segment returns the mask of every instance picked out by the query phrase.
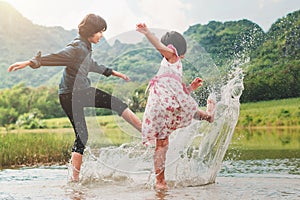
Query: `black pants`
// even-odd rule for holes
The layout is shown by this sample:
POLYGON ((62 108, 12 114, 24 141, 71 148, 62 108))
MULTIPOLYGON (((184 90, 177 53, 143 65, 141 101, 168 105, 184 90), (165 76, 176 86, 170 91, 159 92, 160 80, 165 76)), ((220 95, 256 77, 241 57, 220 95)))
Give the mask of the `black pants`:
POLYGON ((71 93, 65 94, 60 94, 59 97, 60 103, 64 111, 68 117, 74 129, 76 139, 75 139, 73 147, 71 152, 75 152, 83 154, 88 138, 88 132, 84 114, 84 107, 106 108, 117 112, 121 116, 123 112, 128 106, 119 99, 105 92, 95 88, 90 87, 90 88, 85 89, 71 93))

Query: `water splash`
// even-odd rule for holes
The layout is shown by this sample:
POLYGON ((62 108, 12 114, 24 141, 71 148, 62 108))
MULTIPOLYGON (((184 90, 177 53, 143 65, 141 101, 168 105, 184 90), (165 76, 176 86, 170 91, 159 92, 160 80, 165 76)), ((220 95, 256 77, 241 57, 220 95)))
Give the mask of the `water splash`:
MULTIPOLYGON (((240 103, 239 100, 243 90, 243 77, 241 68, 236 68, 232 75, 234 75, 232 79, 228 81, 226 85, 222 87, 220 97, 221 97, 216 106, 216 115, 214 124, 209 124, 205 122, 196 122, 186 129, 184 133, 189 133, 188 138, 193 138, 193 140, 186 144, 187 147, 174 167, 173 176, 176 184, 181 184, 185 186, 190 185, 201 185, 215 182, 217 174, 221 167, 222 161, 230 143, 236 124, 238 120, 240 103)), ((173 142, 174 147, 181 142, 181 132, 178 133, 171 136, 177 137, 178 142, 173 142)))
MULTIPOLYGON (((166 170, 166 175, 168 183, 170 187, 190 186, 203 185, 215 182, 216 177, 221 167, 222 161, 231 140, 239 115, 239 99, 243 90, 243 77, 241 68, 236 68, 232 74, 232 78, 221 89, 220 99, 216 105, 216 111, 215 122, 211 124, 204 121, 193 121, 189 127, 176 130, 170 137, 170 143, 167 155, 166 170)), ((118 147, 113 146, 97 149, 87 148, 82 171, 82 183, 98 182, 102 183, 109 182, 134 182, 145 183, 149 186, 154 185, 155 177, 153 170, 153 157, 154 147, 145 148, 138 140, 131 143, 125 144, 118 147)))
MULTIPOLYGON (((213 77, 207 80, 218 80, 215 84, 208 88, 210 94, 209 98, 214 98, 216 102, 216 108, 215 121, 211 124, 205 121, 200 121, 194 120, 189 127, 176 130, 170 137, 169 148, 167 153, 166 168, 165 174, 169 187, 193 186, 209 184, 215 182, 216 177, 221 167, 222 161, 230 142, 238 119, 240 106, 239 99, 243 90, 243 72, 239 63, 232 64, 232 72, 226 75, 226 81, 220 74, 216 67, 213 63, 206 63, 206 66, 214 70, 214 75, 211 74, 213 70, 199 70, 203 73, 196 76, 213 77)), ((116 120, 122 130, 133 138, 131 142, 118 147, 112 146, 98 148, 94 148, 91 142, 94 137, 99 137, 105 135, 103 132, 99 134, 99 126, 96 118, 89 118, 89 124, 90 139, 85 153, 84 160, 81 172, 81 182, 85 184, 97 182, 100 184, 109 182, 128 183, 141 183, 147 186, 152 187, 155 181, 155 175, 153 169, 153 159, 154 147, 146 147, 141 144, 141 139, 140 134, 131 127, 124 125, 122 120, 116 115, 116 120)), ((197 60, 188 59, 189 61, 196 62, 197 60)), ((204 59, 200 59, 202 63, 204 59)), ((122 90, 122 86, 118 89, 122 90)))

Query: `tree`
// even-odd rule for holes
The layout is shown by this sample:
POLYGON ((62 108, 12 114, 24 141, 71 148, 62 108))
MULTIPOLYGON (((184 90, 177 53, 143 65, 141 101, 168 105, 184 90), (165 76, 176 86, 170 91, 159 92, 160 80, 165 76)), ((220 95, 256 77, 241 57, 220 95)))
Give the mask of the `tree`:
POLYGON ((0 126, 1 126, 5 127, 8 132, 8 125, 12 123, 16 120, 18 116, 18 112, 13 108, 6 108, 0 107, 0 126))

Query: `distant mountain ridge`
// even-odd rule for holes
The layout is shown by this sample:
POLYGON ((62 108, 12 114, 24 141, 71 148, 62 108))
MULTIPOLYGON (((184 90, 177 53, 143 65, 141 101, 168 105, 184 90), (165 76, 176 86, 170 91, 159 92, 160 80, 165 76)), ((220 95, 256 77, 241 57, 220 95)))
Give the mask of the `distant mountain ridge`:
POLYGON ((0 88, 10 87, 20 82, 24 82, 30 86, 38 86, 44 83, 52 76, 62 69, 58 68, 48 68, 33 74, 31 69, 26 69, 19 72, 18 71, 12 75, 7 73, 7 67, 11 64, 17 61, 21 61, 32 57, 40 50, 44 53, 48 53, 57 51, 65 46, 78 32, 74 30, 68 32, 61 27, 46 27, 33 24, 32 22, 22 16, 19 12, 6 2, 0 1, 0 44, 1 42, 0 51, 0 74, 1 72, 0 88))

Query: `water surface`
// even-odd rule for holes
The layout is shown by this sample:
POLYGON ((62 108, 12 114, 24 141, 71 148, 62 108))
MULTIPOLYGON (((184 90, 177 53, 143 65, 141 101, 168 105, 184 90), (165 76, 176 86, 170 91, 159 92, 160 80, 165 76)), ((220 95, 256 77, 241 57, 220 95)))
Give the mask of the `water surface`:
POLYGON ((141 177, 140 181, 136 178, 134 182, 121 177, 112 179, 93 181, 77 184, 67 182, 68 172, 67 166, 58 166, 31 168, 11 169, 7 169, 0 172, 0 184, 1 186, 0 199, 14 200, 25 199, 31 200, 39 199, 43 200, 50 199, 90 199, 94 200, 103 199, 120 199, 127 200, 160 199, 171 200, 176 199, 180 200, 185 199, 300 199, 300 172, 299 168, 300 158, 295 158, 291 159, 276 159, 252 160, 224 161, 223 166, 216 179, 215 183, 207 185, 190 187, 170 187, 168 191, 164 192, 157 192, 153 188, 149 188, 141 177))

